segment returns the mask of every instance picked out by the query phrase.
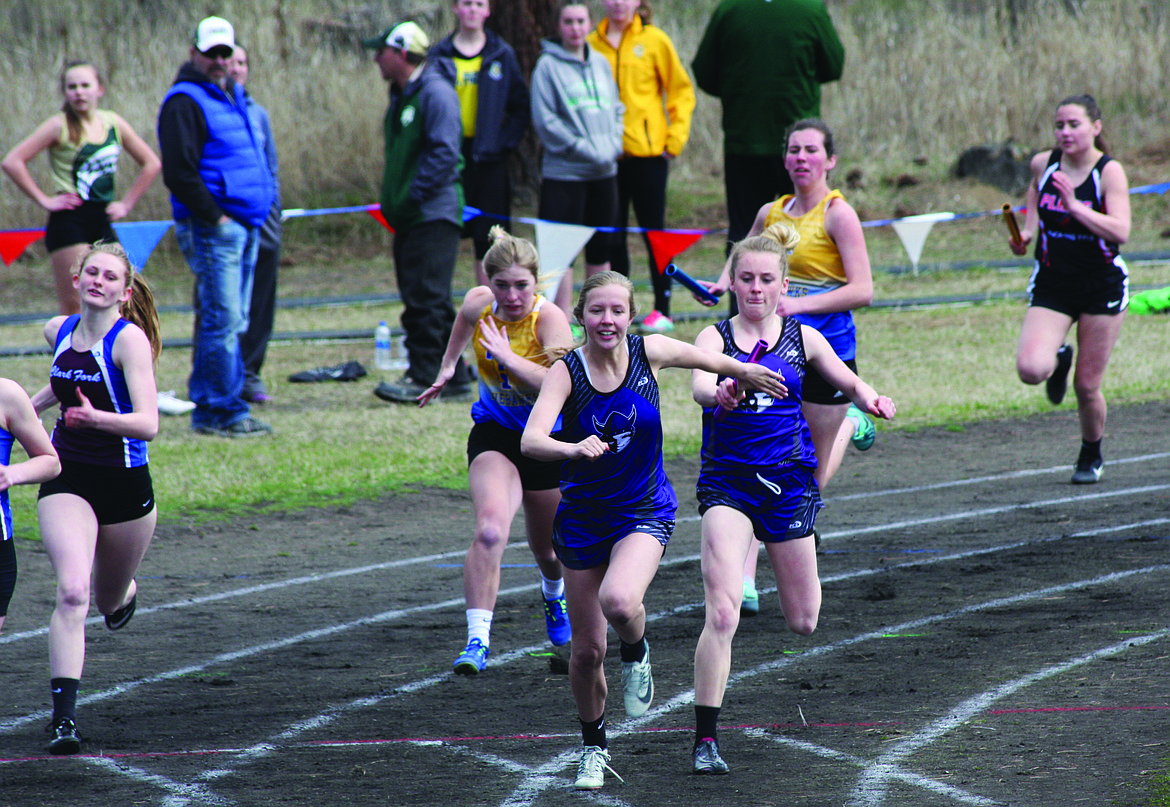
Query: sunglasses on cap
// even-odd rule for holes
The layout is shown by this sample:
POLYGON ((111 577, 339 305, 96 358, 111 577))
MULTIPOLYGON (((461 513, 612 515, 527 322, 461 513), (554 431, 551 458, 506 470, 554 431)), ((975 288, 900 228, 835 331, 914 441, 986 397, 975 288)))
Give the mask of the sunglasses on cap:
POLYGON ((234 52, 233 49, 225 45, 219 45, 213 47, 206 51, 202 52, 202 55, 208 58, 215 59, 230 59, 234 52))

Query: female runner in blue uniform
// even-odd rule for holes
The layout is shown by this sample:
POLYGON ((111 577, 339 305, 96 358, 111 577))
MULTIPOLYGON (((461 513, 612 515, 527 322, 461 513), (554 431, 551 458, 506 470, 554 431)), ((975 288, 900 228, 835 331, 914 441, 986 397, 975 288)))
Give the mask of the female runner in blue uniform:
POLYGON ((16 382, 0 377, 0 629, 3 626, 17 577, 17 561, 13 536, 13 520, 8 490, 14 485, 40 483, 53 478, 60 472, 60 464, 50 439, 34 410, 27 394, 16 382), (18 441, 29 458, 21 462, 10 464, 12 446, 18 441))
MULTIPOLYGON (((793 318, 821 333, 851 370, 857 372, 857 336, 852 310, 871 305, 873 294, 872 274, 860 220, 854 208, 829 183, 830 172, 837 166, 833 133, 821 119, 806 119, 793 124, 787 133, 785 163, 796 191, 761 207, 747 236, 759 235, 768 226, 780 220, 793 226, 801 238, 788 262, 790 283, 786 297, 778 303, 778 314, 793 318)), ((808 423, 817 454, 816 478, 822 493, 839 468, 850 440, 862 451, 870 449, 877 435, 871 420, 812 368, 803 382, 803 413, 808 423)), ((758 552, 749 553, 744 572, 744 616, 753 616, 760 608, 755 582, 758 552)), ((721 294, 730 284, 729 263, 711 291, 721 294)))
POLYGON ((148 463, 147 443, 158 433, 158 414, 154 364, 162 347, 152 293, 118 244, 96 244, 82 258, 73 282, 80 295, 81 313, 48 321, 44 336, 55 349, 49 384, 32 398, 38 415, 59 401, 62 410, 51 437, 63 464, 60 476, 41 485, 38 516, 42 538, 57 578, 56 606, 49 627, 50 668, 53 709, 49 750, 56 755, 78 753, 81 741, 76 724, 76 700, 85 656, 85 624, 91 594, 110 631, 124 627, 135 613, 137 586, 134 577, 154 534, 157 514, 148 463))
POLYGON ((587 279, 573 313, 585 331, 585 344, 563 356, 549 370, 522 437, 522 452, 535 459, 561 462, 561 500, 554 523, 553 544, 563 566, 572 632, 570 683, 581 723, 584 745, 575 787, 589 790, 601 788, 609 759, 604 720, 607 687, 603 666, 607 645, 607 624, 619 636, 624 700, 627 714, 636 717, 648 711, 653 692, 643 600, 674 527, 677 499, 663 468, 657 373, 663 367, 699 368, 731 376, 775 398, 787 394, 778 374, 762 365, 749 364, 660 335, 628 335, 629 324, 637 312, 629 279, 607 270, 587 279), (559 440, 551 435, 559 416, 564 418, 559 440))
POLYGON ((738 315, 703 329, 695 345, 744 361, 760 339, 769 346, 758 362, 780 374, 789 394, 780 400, 759 392, 740 392, 734 379, 699 369, 693 372, 693 398, 704 408, 702 462, 697 488, 702 524, 702 562, 706 608, 705 624, 695 652, 695 694, 696 734, 693 749, 693 771, 698 774, 723 774, 729 771, 718 750, 717 721, 731 665, 731 644, 739 622, 744 560, 755 546, 753 536, 764 543, 775 572, 781 607, 790 631, 809 636, 816 627, 821 600, 813 531, 821 499, 814 473, 818 463, 810 430, 801 408, 805 371, 816 371, 865 413, 887 419, 893 418, 896 406, 854 375, 819 331, 777 311, 788 290, 787 255, 800 238, 787 223, 774 223, 761 234, 738 243, 730 256, 731 288, 738 302, 738 315))
POLYGON ((419 398, 420 407, 435 399, 453 375, 459 358, 473 337, 479 372, 479 400, 471 407, 474 424, 468 439, 469 481, 475 516, 475 535, 464 564, 464 587, 468 633, 467 646, 454 662, 455 673, 474 676, 485 668, 490 649, 490 629, 500 582, 501 563, 517 510, 523 504, 529 546, 540 570, 547 631, 550 641, 558 647, 569 642, 570 632, 561 567, 551 545, 552 522, 559 500, 559 464, 537 462, 520 454, 520 437, 548 367, 544 346, 571 344, 572 338, 566 314, 537 293, 539 264, 536 250, 529 241, 512 236, 497 225, 488 232, 491 244, 483 259, 488 285, 470 289, 456 318, 437 379, 419 398))
POLYGON ((1064 342, 1074 321, 1077 325, 1076 370, 1074 380, 1082 442, 1071 483, 1088 485, 1099 481, 1104 466, 1100 448, 1108 408, 1102 392, 1103 376, 1121 328, 1129 300, 1127 266, 1119 254, 1119 247, 1129 239, 1131 220, 1128 181, 1122 165, 1106 155, 1101 135, 1102 115, 1092 95, 1065 98, 1057 107, 1055 118, 1056 148, 1036 155, 1031 162, 1033 181, 1027 192, 1027 212, 1020 242, 1009 242, 1015 254, 1024 255, 1029 243, 1036 239, 1036 267, 1029 286, 1030 305, 1025 316, 1017 353, 1017 374, 1025 384, 1045 383, 1049 401, 1058 405, 1065 395, 1068 374, 1073 364, 1073 348, 1064 342))

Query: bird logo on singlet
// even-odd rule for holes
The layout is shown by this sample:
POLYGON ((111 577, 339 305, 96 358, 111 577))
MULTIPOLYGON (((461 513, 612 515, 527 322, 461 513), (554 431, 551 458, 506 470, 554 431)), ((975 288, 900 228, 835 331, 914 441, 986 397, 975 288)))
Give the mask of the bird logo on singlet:
POLYGON ((595 415, 592 419, 594 427, 599 438, 606 443, 612 453, 619 453, 629 445, 635 432, 636 410, 632 406, 629 415, 624 415, 618 412, 611 413, 603 423, 598 421, 595 415))

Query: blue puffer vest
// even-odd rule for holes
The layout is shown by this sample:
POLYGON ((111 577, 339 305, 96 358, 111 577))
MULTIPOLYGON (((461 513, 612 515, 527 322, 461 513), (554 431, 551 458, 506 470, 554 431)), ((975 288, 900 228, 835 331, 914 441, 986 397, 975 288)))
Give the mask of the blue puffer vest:
MULTIPOLYGON (((252 129, 242 84, 234 84, 235 104, 231 103, 224 92, 213 85, 182 81, 173 85, 163 102, 180 92, 196 101, 204 115, 207 127, 207 137, 199 169, 201 178, 211 194, 227 215, 251 227, 260 227, 267 217, 274 197, 273 185, 264 154, 252 129)), ((191 217, 191 212, 172 195, 172 208, 175 220, 191 217)))

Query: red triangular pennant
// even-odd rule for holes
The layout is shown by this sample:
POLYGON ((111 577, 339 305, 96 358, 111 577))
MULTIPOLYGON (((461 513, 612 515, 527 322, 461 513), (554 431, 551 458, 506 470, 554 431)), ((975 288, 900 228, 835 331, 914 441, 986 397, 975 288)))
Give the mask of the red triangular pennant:
POLYGON ((705 234, 701 231, 664 231, 648 230, 647 233, 657 270, 661 274, 675 257, 686 250, 705 234))
POLYGON ((45 232, 43 228, 34 230, 0 231, 0 258, 7 267, 22 254, 29 245, 43 237, 45 232))
POLYGON ((367 208, 367 212, 376 220, 392 233, 395 232, 393 227, 390 226, 381 211, 379 207, 372 206, 367 208))

